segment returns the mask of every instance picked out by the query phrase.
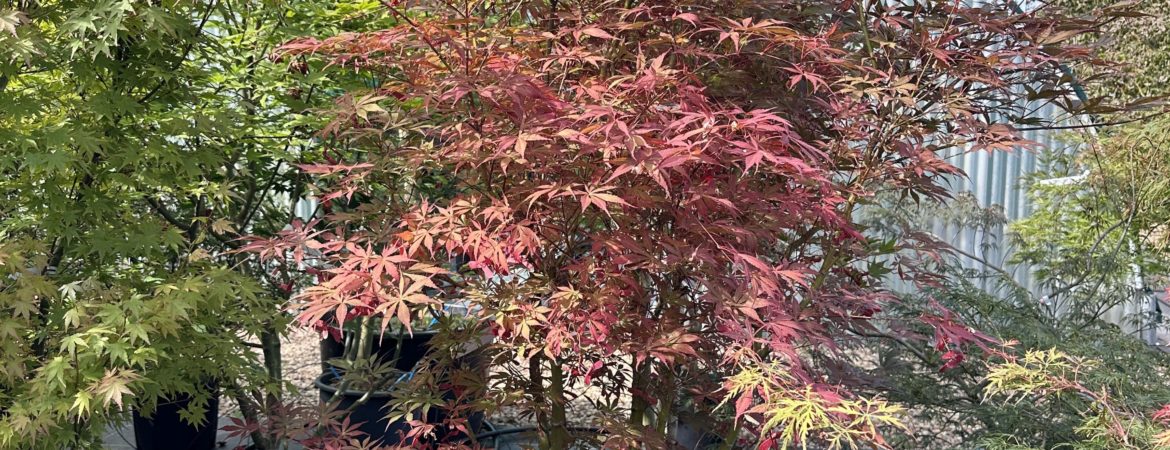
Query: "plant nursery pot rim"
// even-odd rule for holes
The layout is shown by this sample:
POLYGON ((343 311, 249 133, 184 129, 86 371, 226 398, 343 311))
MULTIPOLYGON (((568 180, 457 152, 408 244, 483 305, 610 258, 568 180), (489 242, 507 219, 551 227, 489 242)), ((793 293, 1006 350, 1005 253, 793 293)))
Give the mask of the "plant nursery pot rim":
MULTIPOLYGON (((316 378, 314 384, 318 389, 330 394, 330 396, 340 395, 348 397, 361 397, 369 394, 370 398, 388 398, 394 394, 391 390, 383 390, 365 391, 348 389, 339 393, 339 389, 328 382, 337 378, 337 374, 326 372, 316 378)), ((392 390, 394 385, 390 385, 392 390)))
MULTIPOLYGON (((522 426, 516 427, 503 428, 492 430, 478 434, 474 437, 477 441, 479 440, 499 437, 518 434, 539 432, 539 427, 535 426, 522 426)), ((586 435, 601 436, 605 434, 600 428, 581 426, 568 426, 567 429, 571 435, 586 435)))
MULTIPOLYGON (((408 333, 403 333, 402 336, 407 339, 415 338, 421 336, 433 336, 438 334, 440 330, 436 328, 429 328, 421 330, 414 330, 408 333)), ((329 327, 333 330, 344 333, 349 332, 354 333, 359 331, 357 330, 345 329, 345 327, 334 324, 330 324, 329 327)), ((399 333, 395 332, 386 332, 378 334, 384 339, 397 339, 399 333)))

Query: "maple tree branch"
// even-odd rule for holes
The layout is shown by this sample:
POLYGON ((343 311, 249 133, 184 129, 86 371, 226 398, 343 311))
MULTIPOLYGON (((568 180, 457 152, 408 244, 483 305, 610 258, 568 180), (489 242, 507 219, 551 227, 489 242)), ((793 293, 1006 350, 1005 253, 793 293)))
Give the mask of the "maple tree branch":
MULTIPOLYGON (((193 230, 195 223, 185 224, 156 199, 147 194, 142 197, 151 207, 151 209, 158 213, 167 222, 185 232, 189 232, 193 230)), ((208 227, 206 233, 228 247, 233 249, 239 247, 235 240, 221 235, 208 227)))
MULTIPOLYGON (((1135 213, 1132 210, 1126 219, 1118 222, 1101 233, 1090 248, 1087 254, 1089 258, 1086 263, 1086 270, 1074 281, 1050 293, 1048 297, 1054 301, 1056 296, 1061 295, 1070 291, 1074 288, 1080 285, 1089 277, 1092 270, 1092 256, 1103 242, 1108 235, 1123 225, 1126 227, 1126 233, 1135 213)), ((1125 239, 1120 239, 1117 246, 1115 246, 1114 254, 1120 249, 1120 245, 1125 239)))
POLYGON ((1170 111, 1164 110, 1133 118, 1108 122, 1065 125, 1040 126, 1034 127, 1014 128, 1014 131, 1020 132, 1031 131, 1042 131, 1065 130, 1083 129, 1122 125, 1143 121, 1158 117, 1163 115, 1170 111))
POLYGON ((1000 266, 993 264, 985 259, 955 246, 947 245, 947 249, 978 262, 983 266, 994 271, 1004 277, 1004 279, 1021 290, 1026 290, 1024 287, 1015 281, 1014 275, 1008 272, 1000 266))
MULTIPOLYGON (((245 205, 246 207, 242 212, 241 218, 238 222, 239 228, 242 230, 250 223, 253 217, 260 207, 268 193, 276 183, 277 179, 280 174, 280 170, 283 165, 283 161, 278 161, 268 182, 261 192, 258 200, 254 204, 250 203, 255 199, 254 195, 250 195, 250 197, 245 205)), ((293 198, 289 200, 295 204, 298 200, 293 198)), ((286 144, 285 151, 287 151, 289 144, 286 144)), ((250 194, 254 194, 254 191, 250 191, 250 194)))
MULTIPOLYGON (((225 380, 228 384, 227 389, 232 397, 236 400, 241 413, 248 423, 255 423, 259 421, 260 414, 257 408, 258 405, 249 398, 235 380, 225 380)), ((269 449, 270 447, 268 440, 261 429, 258 428, 249 432, 250 437, 254 444, 259 449, 269 449)))
POLYGON ((156 212, 169 223, 185 232, 189 232, 192 228, 192 224, 185 224, 181 221, 170 211, 156 199, 149 195, 142 196, 155 212, 156 212))
POLYGON ((419 35, 419 36, 428 47, 436 56, 441 64, 449 71, 454 71, 446 60, 427 36, 424 30, 414 21, 404 14, 393 4, 386 0, 381 0, 381 3, 390 10, 393 14, 401 19, 413 28, 419 35))
MULTIPOLYGON (((205 26, 209 20, 211 13, 215 8, 217 1, 213 0, 209 5, 195 31, 196 36, 201 35, 205 26)), ((171 68, 171 72, 177 71, 190 54, 194 46, 196 41, 192 40, 187 44, 178 60, 171 68)), ((137 102, 142 105, 157 94, 166 83, 165 79, 159 81, 156 85, 141 98, 137 102)))
MULTIPOLYGON (((549 418, 545 407, 546 400, 544 394, 543 371, 542 373, 541 362, 544 358, 542 353, 538 353, 529 359, 528 366, 528 382, 527 390, 532 399, 533 404, 536 405, 536 418, 537 422, 542 429, 548 429, 549 423, 549 418)), ((547 447, 547 437, 542 436, 542 449, 547 447)))
MULTIPOLYGON (((862 337, 875 338, 888 340, 894 342, 908 351, 921 363, 929 367, 937 363, 928 357, 929 356, 920 349, 912 345, 904 339, 889 334, 877 332, 872 333, 856 329, 849 329, 850 332, 862 337)), ((974 386, 964 383, 961 390, 970 400, 977 402, 981 400, 979 392, 983 390, 988 381, 978 381, 974 386)), ((971 371, 964 364, 959 364, 955 367, 974 380, 978 380, 979 376, 971 371)))

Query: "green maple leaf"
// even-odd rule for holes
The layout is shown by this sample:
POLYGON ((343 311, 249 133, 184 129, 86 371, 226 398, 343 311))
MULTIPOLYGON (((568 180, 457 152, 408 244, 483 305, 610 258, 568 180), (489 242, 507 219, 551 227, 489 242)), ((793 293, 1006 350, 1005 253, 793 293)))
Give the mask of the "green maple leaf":
POLYGON ((85 417, 89 415, 91 411, 91 404, 92 396, 89 392, 81 391, 76 393, 74 401, 70 408, 71 411, 76 411, 76 414, 80 417, 85 417))
POLYGON ((49 383, 58 385, 61 389, 65 389, 67 385, 65 375, 66 369, 71 368, 65 357, 58 356, 53 359, 41 369, 41 374, 46 378, 49 383))
POLYGON ((85 338, 80 334, 74 334, 63 339, 60 348, 61 351, 66 353, 71 356, 76 355, 78 348, 88 348, 89 346, 85 338))
POLYGON ((17 27, 23 22, 25 18, 24 14, 19 11, 13 10, 0 10, 0 32, 9 32, 13 37, 17 36, 17 27))
POLYGON ((49 174, 60 173, 66 173, 70 167, 72 159, 69 155, 62 151, 56 150, 50 150, 46 152, 28 154, 26 159, 29 169, 49 174))
POLYGON ((21 331, 24 327, 23 323, 13 320, 0 320, 0 341, 7 340, 15 341, 20 335, 21 331))
POLYGON ((28 319, 39 313, 37 304, 33 299, 29 298, 30 299, 18 300, 11 305, 13 309, 13 317, 21 317, 28 319))
POLYGON ((128 344, 120 342, 111 342, 106 347, 112 361, 116 362, 120 360, 126 364, 131 364, 127 350, 130 346, 128 344))
POLYGON ((96 395, 101 399, 103 406, 107 407, 113 404, 122 409, 124 396, 132 396, 133 393, 128 384, 137 379, 137 375, 129 371, 107 370, 106 374, 99 382, 97 386, 93 389, 96 395))

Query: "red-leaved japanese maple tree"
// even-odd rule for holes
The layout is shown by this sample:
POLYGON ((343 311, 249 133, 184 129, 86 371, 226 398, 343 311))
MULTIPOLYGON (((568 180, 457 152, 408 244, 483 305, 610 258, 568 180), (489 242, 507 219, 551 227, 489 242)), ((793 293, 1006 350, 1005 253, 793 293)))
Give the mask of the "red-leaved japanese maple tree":
MULTIPOLYGON (((766 449, 797 441, 881 443, 880 427, 896 425, 897 406, 856 395, 840 372, 835 343, 871 326, 889 296, 875 270, 877 250, 853 223, 853 212, 884 189, 916 198, 945 196, 938 179, 959 172, 939 156, 946 150, 991 151, 1026 147, 1019 128, 1046 126, 1027 114, 1040 101, 1074 107, 1061 64, 1093 62, 1090 50, 1067 42, 1097 28, 1100 18, 1065 18, 1040 6, 1026 13, 1005 2, 831 0, 827 1, 572 0, 498 1, 386 1, 399 25, 383 31, 298 40, 281 47, 278 57, 291 64, 361 71, 377 81, 371 90, 349 92, 338 100, 332 124, 322 131, 323 163, 302 167, 315 176, 327 211, 320 223, 299 224, 276 239, 254 241, 247 247, 266 256, 300 260, 308 250, 323 273, 299 296, 301 322, 324 329, 332 321, 373 320, 384 329, 435 311, 444 296, 468 300, 477 326, 495 337, 487 352, 496 368, 480 386, 483 396, 533 412, 546 448, 567 448, 566 404, 591 385, 601 425, 613 446, 665 447, 676 408, 729 418, 722 431, 730 442, 766 449), (468 262, 456 275, 443 267, 455 257, 468 262)), ((941 312, 927 318, 949 360, 961 357, 961 346, 981 338, 941 312)))

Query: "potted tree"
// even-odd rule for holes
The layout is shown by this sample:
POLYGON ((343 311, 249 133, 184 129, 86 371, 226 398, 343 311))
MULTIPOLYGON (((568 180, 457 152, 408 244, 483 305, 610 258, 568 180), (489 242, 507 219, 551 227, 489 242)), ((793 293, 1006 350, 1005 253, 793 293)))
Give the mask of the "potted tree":
MULTIPOLYGON (((438 331, 426 328, 428 324, 420 324, 424 326, 417 333, 388 335, 380 334, 374 337, 371 346, 371 356, 384 361, 392 361, 396 369, 405 372, 411 371, 425 356, 429 349, 429 344, 438 331)), ((328 370, 330 365, 329 361, 340 358, 344 358, 360 346, 361 338, 360 326, 352 326, 348 329, 344 330, 337 328, 326 337, 321 340, 321 354, 323 369, 328 370)))
MULTIPOLYGON (((881 442, 880 428, 897 425, 898 407, 854 393, 833 349, 853 332, 875 326, 875 315, 890 297, 881 286, 888 267, 874 260, 896 247, 870 245, 852 215, 879 190, 897 189, 910 198, 945 195, 938 177, 959 174, 938 155, 954 148, 997 149, 1028 145, 1004 118, 1035 123, 1037 118, 1020 117, 1013 101, 1067 101, 1055 62, 1084 55, 1062 50, 1065 39, 1091 31, 1099 22, 1020 13, 1005 5, 962 6, 938 1, 909 11, 878 2, 827 2, 813 9, 775 7, 771 2, 740 2, 717 10, 700 1, 629 5, 585 1, 510 9, 496 3, 384 5, 400 22, 386 31, 297 40, 282 46, 281 56, 385 75, 378 87, 350 93, 322 133, 331 138, 369 142, 375 149, 357 159, 307 166, 328 199, 364 195, 383 199, 358 211, 330 217, 346 231, 298 230, 258 245, 258 250, 282 254, 306 245, 333 263, 329 278, 303 292, 300 321, 325 327, 327 319, 376 318, 378 330, 405 327, 437 306, 423 291, 448 273, 438 266, 456 253, 470 261, 457 284, 475 310, 475 323, 497 338, 484 350, 497 369, 483 386, 490 399, 534 412, 539 448, 565 449, 576 439, 567 409, 579 390, 593 386, 606 446, 666 447, 680 394, 697 396, 696 406, 729 412, 721 446, 771 447, 790 441, 881 442), (450 198, 408 201, 385 192, 411 192, 412 175, 423 169, 451 174, 456 191, 450 198), (1042 44, 1027 30, 1062 29, 1042 44), (1040 80, 1051 82, 1041 94, 1029 88, 1040 80), (685 373, 715 373, 715 383, 685 373)), ((928 320, 954 359, 979 336, 950 321, 928 320)), ((391 416, 403 417, 421 403, 399 402, 391 416)), ((435 425, 417 420, 409 432, 426 434, 435 425)))
MULTIPOLYGON (((321 338, 320 349, 323 370, 329 370, 331 360, 339 359, 346 360, 361 358, 360 354, 368 344, 369 356, 381 362, 391 362, 396 369, 403 372, 412 372, 433 348, 432 342, 443 327, 458 326, 467 323, 467 306, 457 300, 444 303, 441 309, 425 316, 414 320, 407 332, 400 326, 368 336, 364 336, 367 342, 363 342, 363 329, 359 322, 349 322, 345 327, 333 325, 326 328, 325 337, 321 338), (451 321, 451 323, 441 324, 441 320, 451 321)), ((440 291, 432 290, 427 295, 437 296, 440 291)), ((327 317, 326 322, 335 322, 335 317, 327 317)), ((458 260, 451 264, 458 268, 458 260)))
MULTIPOLYGON (((483 365, 477 359, 474 350, 447 355, 452 358, 447 365, 434 364, 443 358, 437 348, 422 346, 413 348, 414 355, 406 354, 411 345, 410 333, 401 326, 382 334, 374 330, 373 321, 368 319, 360 322, 356 338, 342 354, 329 360, 323 374, 315 382, 326 410, 343 412, 355 429, 374 442, 386 445, 421 445, 428 442, 459 440, 477 432, 483 427, 483 414, 469 401, 473 398, 456 378, 464 376, 482 376, 483 365), (452 413, 465 415, 466 421, 459 428, 443 427, 444 423, 452 413), (430 380, 443 387, 438 390, 417 390, 416 378, 430 380), (424 434, 413 431, 411 423, 415 421, 437 425, 424 434), (379 340, 388 345, 378 354, 372 343, 379 340), (419 403, 394 415, 395 409, 413 402, 419 403), (457 399, 460 403, 447 405, 457 399)), ((448 329, 454 325, 431 323, 417 325, 448 329)))
POLYGON ((320 423, 344 433, 359 432, 374 442, 386 445, 411 444, 460 439, 481 429, 483 416, 472 380, 483 376, 484 367, 479 349, 485 343, 481 327, 467 320, 466 306, 460 301, 458 277, 439 266, 415 265, 411 268, 428 273, 428 277, 403 278, 392 262, 381 258, 391 251, 375 226, 392 207, 428 200, 405 196, 399 191, 387 189, 398 183, 412 183, 415 195, 442 195, 441 190, 420 188, 433 178, 396 176, 392 181, 378 180, 359 202, 323 196, 325 215, 323 222, 303 223, 279 233, 275 239, 255 239, 243 248, 260 254, 261 259, 288 266, 308 264, 320 282, 298 296, 301 322, 322 332, 322 374, 316 382, 325 410, 341 411, 352 427, 325 420, 320 423), (367 301, 353 309, 322 308, 310 298, 332 289, 354 292, 362 290, 367 301), (334 232, 348 237, 339 254, 329 252, 327 238, 335 238, 334 232), (382 303, 370 291, 379 293, 394 292, 402 296, 397 304, 382 303), (408 424, 412 422, 435 424, 420 432, 408 424), (366 263, 354 263, 355 255, 367 255, 366 263), (432 384, 430 389, 417 388, 422 379, 432 384), (407 302, 417 308, 414 314, 406 315, 407 302))
POLYGON ((158 78, 160 72, 195 83, 201 80, 186 63, 191 52, 203 50, 210 42, 205 27, 213 5, 188 3, 150 10, 149 16, 111 5, 39 4, 18 5, 11 43, 29 52, 28 57, 4 62, 0 85, 8 105, 52 105, 5 112, 0 120, 0 139, 9 144, 22 135, 24 144, 3 155, 5 208, 0 213, 0 231, 7 243, 5 292, 23 291, 11 305, 21 312, 3 324, 8 333, 1 409, 7 412, 0 430, 0 446, 62 448, 90 445, 102 435, 108 423, 120 421, 125 407, 151 414, 160 398, 195 397, 183 411, 185 419, 215 429, 205 418, 216 396, 201 387, 204 379, 248 374, 253 365, 235 332, 264 320, 267 315, 253 285, 222 271, 200 244, 211 224, 208 216, 194 215, 180 229, 150 209, 160 195, 192 195, 201 212, 210 208, 209 185, 196 168, 209 163, 208 153, 189 152, 180 137, 197 134, 192 112, 198 105, 188 83, 158 78), (156 51, 162 42, 181 43, 170 52, 156 51), (92 20, 90 27, 75 27, 75 20, 92 20), (204 20, 188 24, 190 17, 204 20))
MULTIPOLYGON (((279 5, 261 2, 112 5, 84 3, 22 3, 15 6, 12 34, 5 33, 4 42, 29 53, 0 63, 0 91, 6 99, 0 119, 0 141, 23 143, 1 157, 5 179, 0 189, 7 202, 0 213, 0 232, 7 243, 5 292, 22 289, 21 300, 2 303, 21 312, 3 320, 5 337, 0 410, 12 412, 0 427, 0 446, 62 448, 98 439, 109 422, 120 422, 132 408, 139 428, 171 421, 215 432, 218 395, 230 396, 245 415, 254 419, 282 406, 280 340, 291 317, 282 309, 302 273, 259 264, 233 251, 244 234, 272 235, 299 215, 313 215, 294 207, 309 179, 294 166, 322 159, 311 133, 318 127, 306 110, 329 99, 315 87, 321 80, 267 60, 270 49, 296 32, 336 32, 339 27, 385 26, 383 11, 319 1, 279 5)), ((277 437, 256 433, 251 438, 259 448, 270 448, 277 437)), ((343 86, 358 79, 338 76, 331 79, 343 86)))

